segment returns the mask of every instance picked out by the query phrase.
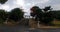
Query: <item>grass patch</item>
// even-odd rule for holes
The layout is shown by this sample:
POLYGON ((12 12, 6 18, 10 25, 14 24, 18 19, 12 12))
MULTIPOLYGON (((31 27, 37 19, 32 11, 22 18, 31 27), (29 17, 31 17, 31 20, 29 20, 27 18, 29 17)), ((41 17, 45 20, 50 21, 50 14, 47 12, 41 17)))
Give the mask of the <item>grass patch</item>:
POLYGON ((60 21, 59 20, 55 20, 51 23, 55 24, 55 26, 60 27, 60 21))

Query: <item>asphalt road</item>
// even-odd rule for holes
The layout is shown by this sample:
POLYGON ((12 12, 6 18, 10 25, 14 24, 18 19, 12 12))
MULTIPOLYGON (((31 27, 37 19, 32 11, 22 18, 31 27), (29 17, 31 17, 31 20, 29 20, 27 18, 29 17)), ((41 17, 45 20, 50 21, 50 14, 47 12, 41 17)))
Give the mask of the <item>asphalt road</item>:
POLYGON ((43 28, 39 29, 32 29, 34 30, 29 29, 29 27, 21 25, 16 25, 18 26, 0 26, 0 32, 60 32, 60 29, 59 28, 55 28, 53 29, 54 28, 46 29, 41 29, 43 28))
POLYGON ((0 32, 24 32, 26 30, 24 29, 28 29, 29 28, 24 26, 20 25, 22 26, 16 25, 18 26, 0 26, 0 32))
POLYGON ((60 32, 60 29, 54 29, 50 28, 52 29, 41 29, 29 30, 29 32, 60 32))

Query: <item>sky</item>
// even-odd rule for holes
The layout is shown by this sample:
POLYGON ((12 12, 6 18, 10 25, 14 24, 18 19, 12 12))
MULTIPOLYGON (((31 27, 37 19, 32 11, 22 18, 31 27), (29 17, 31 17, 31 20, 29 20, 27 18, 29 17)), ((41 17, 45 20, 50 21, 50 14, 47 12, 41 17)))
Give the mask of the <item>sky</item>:
POLYGON ((5 4, 1 5, 3 4, 0 4, 0 9, 3 9, 9 12, 10 11, 15 8, 22 8, 24 12, 28 12, 24 14, 29 15, 31 14, 29 14, 30 12, 30 8, 34 6, 39 6, 40 8, 44 8, 46 6, 50 6, 48 5, 52 6, 53 10, 60 10, 60 0, 8 0, 5 4))

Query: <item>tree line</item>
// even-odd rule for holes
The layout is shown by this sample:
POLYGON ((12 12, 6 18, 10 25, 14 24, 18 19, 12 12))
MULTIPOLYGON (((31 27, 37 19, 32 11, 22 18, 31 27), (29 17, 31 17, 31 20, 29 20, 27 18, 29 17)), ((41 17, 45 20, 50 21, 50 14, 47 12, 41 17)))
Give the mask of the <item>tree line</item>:
POLYGON ((10 18, 10 20, 14 20, 15 22, 19 21, 23 18, 24 12, 23 13, 22 9, 18 8, 15 8, 10 11, 12 12, 8 12, 2 9, 0 9, 0 22, 3 22, 7 20, 7 22, 10 18))
POLYGON ((40 21, 40 23, 42 23, 46 25, 53 25, 55 24, 51 23, 54 19, 56 19, 60 20, 60 11, 52 11, 52 10, 51 6, 48 6, 42 9, 37 6, 33 6, 30 10, 31 10, 30 16, 31 15, 33 18, 34 16, 36 21, 40 21))

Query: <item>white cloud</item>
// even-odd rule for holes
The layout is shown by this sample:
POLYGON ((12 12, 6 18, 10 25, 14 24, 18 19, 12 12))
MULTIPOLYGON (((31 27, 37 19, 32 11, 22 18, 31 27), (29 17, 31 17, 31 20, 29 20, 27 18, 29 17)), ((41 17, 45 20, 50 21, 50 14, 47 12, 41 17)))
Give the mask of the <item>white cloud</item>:
POLYGON ((25 5, 24 0, 15 0, 15 4, 19 6, 24 6, 25 5))
POLYGON ((58 5, 52 5, 53 10, 60 10, 60 4, 56 4, 58 5))
POLYGON ((30 0, 32 2, 30 3, 34 5, 37 4, 43 4, 49 2, 49 0, 30 0))
POLYGON ((9 5, 2 5, 2 9, 8 10, 9 9, 9 5))
POLYGON ((17 8, 22 8, 22 9, 26 8, 25 5, 26 5, 24 0, 15 0, 13 1, 14 5, 13 4, 12 8, 19 7, 17 8))
POLYGON ((41 3, 45 3, 49 2, 49 0, 41 0, 41 3))
POLYGON ((9 10, 10 6, 7 4, 3 4, 5 5, 0 5, 1 6, 0 9, 9 10))

